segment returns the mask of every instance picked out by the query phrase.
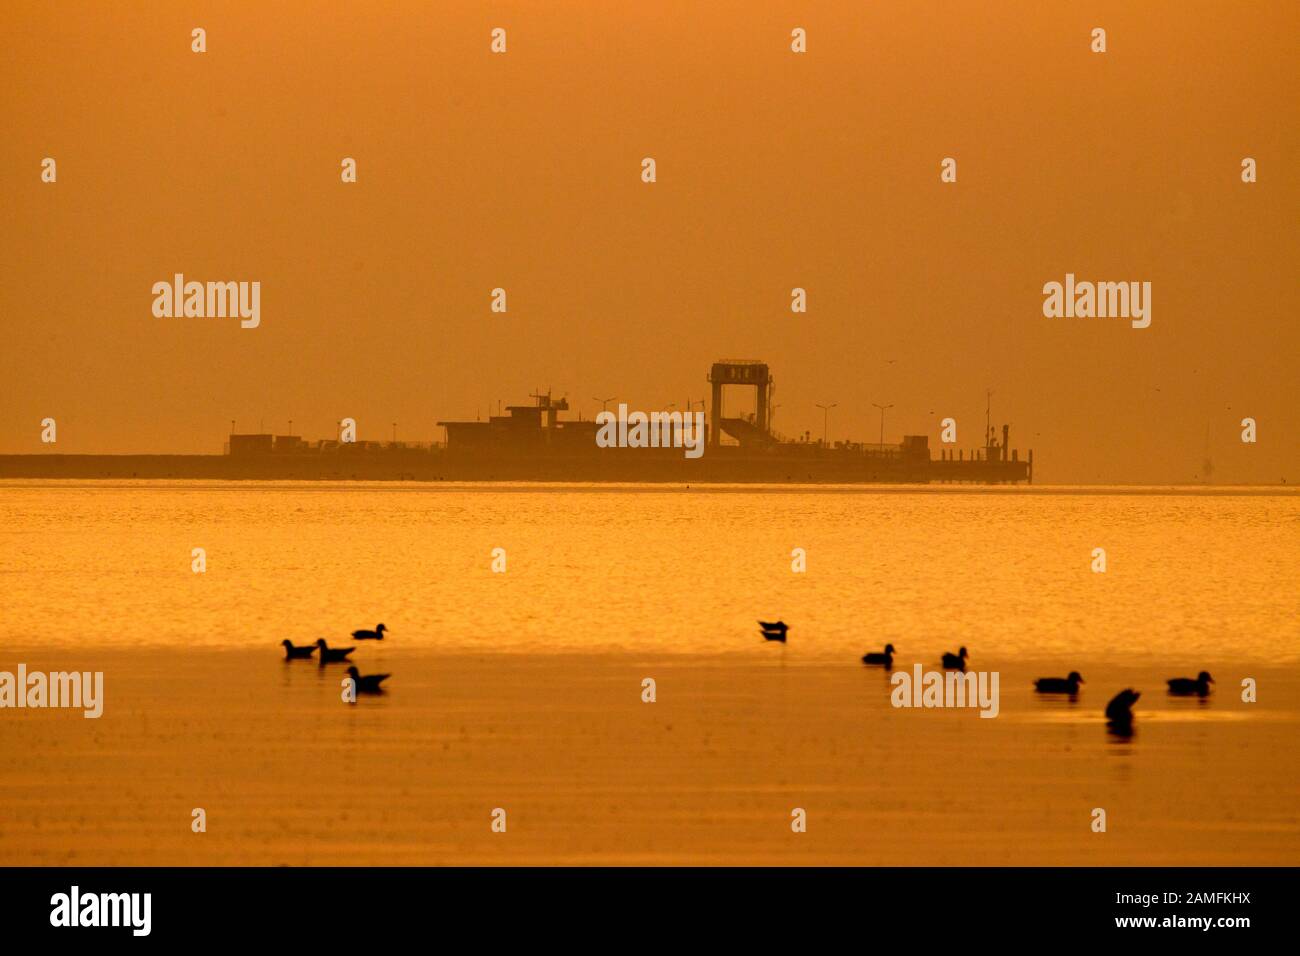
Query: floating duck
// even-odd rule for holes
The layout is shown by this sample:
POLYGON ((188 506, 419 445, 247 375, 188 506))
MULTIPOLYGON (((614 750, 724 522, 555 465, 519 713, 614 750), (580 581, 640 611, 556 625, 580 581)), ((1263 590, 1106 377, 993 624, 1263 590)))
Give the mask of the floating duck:
POLYGON ((1105 715, 1112 728, 1124 731, 1130 730, 1134 716, 1131 709, 1141 694, 1131 689, 1125 689, 1110 700, 1105 709, 1105 715))
POLYGON ((1214 683, 1213 679, 1207 671, 1201 671, 1195 680, 1188 678, 1175 678, 1167 681, 1170 694, 1185 696, 1190 695, 1207 696, 1210 690, 1209 684, 1214 683))
POLYGON ((1077 671, 1071 671, 1067 678, 1052 677, 1037 679, 1034 683, 1038 693, 1067 693, 1073 695, 1078 693, 1078 685, 1085 681, 1077 671))
POLYGON ((316 645, 294 646, 290 640, 286 639, 281 642, 285 649, 285 659, 288 660, 310 658, 316 649, 316 645))
POLYGON ((942 660, 943 666, 948 669, 952 669, 965 670, 968 653, 966 648, 962 646, 956 655, 945 651, 942 660))
POLYGON ((355 649, 351 647, 334 649, 329 648, 326 641, 322 638, 316 642, 316 646, 320 648, 321 654, 319 659, 321 664, 346 661, 348 657, 355 649))
POLYGON ((355 640, 382 640, 387 629, 385 624, 381 623, 373 630, 354 630, 351 635, 355 640))
POLYGON ((382 693, 381 683, 391 675, 387 674, 361 675, 355 666, 349 666, 347 672, 354 682, 355 690, 359 693, 382 693))
POLYGON ((788 630, 788 626, 784 621, 770 622, 759 621, 764 639, 770 641, 778 641, 785 644, 788 630))
POLYGON ((892 667, 892 657, 895 652, 895 649, 892 643, 886 645, 882 653, 871 652, 862 657, 862 663, 872 665, 883 665, 886 667, 892 667))

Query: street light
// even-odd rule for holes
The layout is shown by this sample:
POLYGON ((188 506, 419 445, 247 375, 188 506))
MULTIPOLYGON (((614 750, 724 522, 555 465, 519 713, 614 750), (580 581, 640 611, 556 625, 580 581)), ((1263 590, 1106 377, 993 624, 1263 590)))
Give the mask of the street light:
POLYGON ((883 405, 876 403, 872 403, 874 407, 881 410, 880 438, 879 445, 882 452, 884 444, 883 438, 885 411, 890 408, 895 407, 892 403, 887 405, 883 405))
POLYGON ((837 407, 837 403, 832 403, 828 405, 817 403, 816 407, 821 408, 824 412, 824 427, 823 444, 828 445, 828 422, 829 410, 837 407))
POLYGON ((599 398, 593 398, 593 401, 600 402, 602 405, 602 412, 606 412, 608 403, 616 400, 616 396, 603 399, 599 398))

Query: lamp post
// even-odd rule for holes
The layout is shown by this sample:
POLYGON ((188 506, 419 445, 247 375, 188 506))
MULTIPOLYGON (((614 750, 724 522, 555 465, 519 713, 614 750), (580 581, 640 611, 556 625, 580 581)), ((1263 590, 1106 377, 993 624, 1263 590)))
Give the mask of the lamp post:
POLYGON ((616 400, 616 397, 603 398, 605 399, 597 398, 593 398, 593 401, 600 402, 602 405, 602 412, 608 411, 607 410, 608 403, 616 400))
POLYGON ((892 403, 887 405, 882 405, 877 403, 873 403, 873 406, 881 411, 880 437, 879 444, 881 451, 883 451, 883 438, 885 411, 890 408, 894 407, 892 403))
POLYGON ((837 407, 837 403, 832 403, 825 405, 817 403, 816 407, 821 408, 824 412, 824 426, 823 445, 828 445, 828 424, 829 410, 837 407))

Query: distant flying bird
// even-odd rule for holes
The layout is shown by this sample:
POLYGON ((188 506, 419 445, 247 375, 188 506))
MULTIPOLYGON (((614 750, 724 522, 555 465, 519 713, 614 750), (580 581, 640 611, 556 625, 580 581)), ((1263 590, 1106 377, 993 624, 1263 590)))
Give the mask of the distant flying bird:
POLYGON ((892 643, 886 645, 882 653, 871 652, 862 657, 863 664, 878 664, 887 667, 892 667, 892 657, 895 652, 895 649, 892 643))
POLYGON ((1078 685, 1085 681, 1077 671, 1073 671, 1065 678, 1053 677, 1037 679, 1034 683, 1038 693, 1067 693, 1073 695, 1078 693, 1078 685))
POLYGON ((963 645, 956 656, 949 652, 945 652, 942 659, 943 666, 948 669, 952 669, 965 670, 966 662, 968 655, 967 650, 963 645))
POLYGON ((353 631, 351 636, 356 640, 382 640, 387 629, 385 624, 381 623, 373 630, 359 630, 353 631))
POLYGON ((335 649, 329 648, 325 639, 321 638, 316 642, 316 646, 321 649, 321 655, 319 659, 321 664, 346 661, 348 657, 355 649, 354 647, 335 649))
POLYGON ((1129 729, 1133 720, 1133 715, 1131 709, 1141 694, 1130 689, 1126 689, 1115 696, 1107 705, 1105 709, 1105 715, 1107 719, 1113 726, 1123 729, 1129 729))
POLYGON ((315 644, 300 646, 294 646, 290 640, 286 639, 281 642, 285 649, 285 660, 310 658, 317 648, 315 644))
POLYGON ((1184 696, 1190 695, 1207 696, 1210 690, 1209 684, 1215 682, 1208 672, 1202 671, 1195 680, 1188 678, 1175 678, 1167 681, 1170 694, 1184 696))
POLYGON ((784 621, 770 622, 759 621, 764 639, 770 641, 778 641, 785 644, 789 626, 784 621))
POLYGON ((355 689, 359 693, 382 693, 381 683, 391 675, 387 674, 361 675, 355 666, 349 666, 347 672, 354 682, 355 689))

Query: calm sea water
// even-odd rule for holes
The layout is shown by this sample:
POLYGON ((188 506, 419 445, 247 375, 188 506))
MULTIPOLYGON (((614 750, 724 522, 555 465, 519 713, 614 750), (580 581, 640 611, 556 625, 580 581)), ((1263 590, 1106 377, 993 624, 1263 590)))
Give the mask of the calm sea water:
POLYGON ((351 630, 385 622, 401 646, 451 650, 635 650, 695 653, 762 653, 754 620, 784 618, 800 656, 839 658, 892 641, 904 656, 924 658, 964 643, 977 661, 1042 658, 1300 661, 1300 497, 1291 492, 1198 493, 1193 489, 1148 493, 1065 488, 992 491, 877 489, 745 489, 578 486, 381 484, 8 482, 0 484, 0 640, 20 645, 269 647, 282 640, 344 639, 351 630), (206 549, 206 573, 191 571, 193 548, 206 549), (1106 549, 1107 571, 1093 573, 1093 548, 1106 549), (795 548, 806 552, 806 573, 791 572, 795 548), (496 548, 504 549, 506 573, 491 570, 496 548))
POLYGON ((0 789, 0 864, 775 864, 1293 864, 1300 855, 1296 757, 1300 499, 1293 494, 1124 493, 1089 490, 754 489, 80 482, 0 484, 0 669, 103 671, 104 717, 89 721, 73 710, 7 709, 0 713, 0 753, 17 754, 0 789), (974 669, 1001 673, 1001 713, 988 721, 968 709, 895 709, 887 673, 857 658, 892 641, 904 669, 966 644, 974 669), (283 661, 278 641, 336 640, 383 620, 392 635, 355 651, 363 673, 391 673, 384 696, 343 703, 340 667, 283 661), (1141 689, 1134 737, 1107 732, 1104 702, 1125 686, 1141 689), (1088 679, 1077 700, 1034 694, 1032 679, 1076 668, 1088 679), (1206 668, 1219 680, 1210 698, 1169 697, 1163 680, 1206 668), (782 617, 792 625, 788 646, 762 643, 754 619, 782 617), (490 812, 509 808, 509 838, 490 831, 490 812), (791 836, 791 807, 807 810, 808 833, 791 836), (1106 835, 1092 831, 1094 807, 1111 815, 1106 835), (191 831, 192 807, 209 814, 206 833, 191 831), (792 549, 806 550, 807 572, 791 573, 792 549), (206 549, 207 572, 191 572, 194 547, 206 549), (1107 549, 1106 573, 1090 570, 1096 547, 1107 549), (657 680, 657 702, 642 702, 644 678, 657 680), (494 548, 505 549, 506 573, 492 572, 494 548), (1242 699, 1244 679, 1258 684, 1258 702, 1242 699))

